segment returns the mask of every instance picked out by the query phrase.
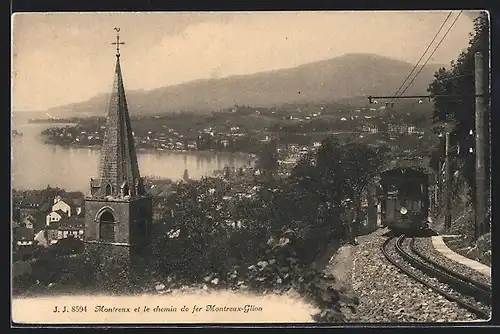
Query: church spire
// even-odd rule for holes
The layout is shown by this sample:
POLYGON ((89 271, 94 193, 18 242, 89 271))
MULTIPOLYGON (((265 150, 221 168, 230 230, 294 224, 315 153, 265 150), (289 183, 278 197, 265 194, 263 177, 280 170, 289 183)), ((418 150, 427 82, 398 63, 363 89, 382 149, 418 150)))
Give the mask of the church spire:
POLYGON ((142 186, 142 182, 139 171, 133 134, 132 132, 122 75, 120 64, 120 45, 125 44, 119 40, 119 28, 115 28, 117 35, 117 41, 111 44, 116 45, 116 62, 114 83, 109 106, 105 133, 101 151, 99 190, 97 192, 97 196, 107 196, 120 197, 142 195, 143 191, 142 186))

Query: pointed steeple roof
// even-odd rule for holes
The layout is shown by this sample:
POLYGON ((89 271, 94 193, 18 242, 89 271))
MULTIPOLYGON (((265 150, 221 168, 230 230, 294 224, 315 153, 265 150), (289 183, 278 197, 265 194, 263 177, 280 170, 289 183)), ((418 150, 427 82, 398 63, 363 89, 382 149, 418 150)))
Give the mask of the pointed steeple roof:
POLYGON ((99 190, 97 195, 102 196, 110 195, 114 197, 141 195, 142 189, 142 181, 140 176, 135 146, 128 109, 120 64, 120 55, 118 51, 117 54, 114 83, 109 106, 105 133, 101 151, 99 190))

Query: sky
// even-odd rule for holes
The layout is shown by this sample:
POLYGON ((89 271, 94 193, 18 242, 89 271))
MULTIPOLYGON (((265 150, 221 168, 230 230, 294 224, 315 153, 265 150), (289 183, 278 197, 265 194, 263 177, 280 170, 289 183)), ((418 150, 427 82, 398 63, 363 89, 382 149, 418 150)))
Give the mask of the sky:
MULTIPOLYGON (((373 53, 413 63, 417 62, 450 11, 376 12, 358 12, 214 12, 94 13, 25 13, 12 15, 12 109, 16 111, 43 111, 55 106, 83 101, 111 90, 117 49, 110 44, 116 40, 115 26, 120 28, 120 40, 126 43, 121 48, 121 62, 126 90, 151 89, 201 79, 226 77, 290 67, 352 53, 373 53)), ((430 61, 431 63, 450 64, 468 44, 469 33, 473 31, 473 18, 478 12, 464 12, 460 17, 430 61)), ((458 13, 454 11, 430 50, 434 48, 458 13)))

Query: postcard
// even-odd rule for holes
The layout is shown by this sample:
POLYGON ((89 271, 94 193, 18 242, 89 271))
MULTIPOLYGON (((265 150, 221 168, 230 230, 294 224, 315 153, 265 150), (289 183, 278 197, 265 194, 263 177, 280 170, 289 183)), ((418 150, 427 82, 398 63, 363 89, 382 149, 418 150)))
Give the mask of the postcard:
POLYGON ((12 17, 12 105, 11 110, 12 202, 12 321, 13 325, 206 324, 353 324, 488 321, 491 312, 490 153, 490 23, 488 11, 444 11, 122 12, 15 13, 12 17))

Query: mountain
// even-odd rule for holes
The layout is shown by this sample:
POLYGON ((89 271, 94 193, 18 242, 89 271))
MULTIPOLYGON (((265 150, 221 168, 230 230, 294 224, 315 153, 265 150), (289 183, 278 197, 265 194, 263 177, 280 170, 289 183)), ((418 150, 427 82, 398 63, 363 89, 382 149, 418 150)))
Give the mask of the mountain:
MULTIPOLYGON (((336 58, 310 63, 291 68, 223 78, 198 80, 172 86, 168 86, 148 91, 127 91, 130 114, 135 115, 144 115, 168 113, 179 111, 194 111, 203 112, 231 107, 235 104, 266 107, 288 103, 327 103, 341 100, 348 101, 352 98, 359 100, 362 96, 377 95, 393 95, 415 65, 409 63, 373 54, 348 54, 336 58)), ((52 108, 48 112, 52 114, 106 115, 109 98, 109 94, 102 94, 83 102, 52 108)), ((435 72, 442 65, 430 64, 425 67, 405 94, 425 95, 435 72)))

